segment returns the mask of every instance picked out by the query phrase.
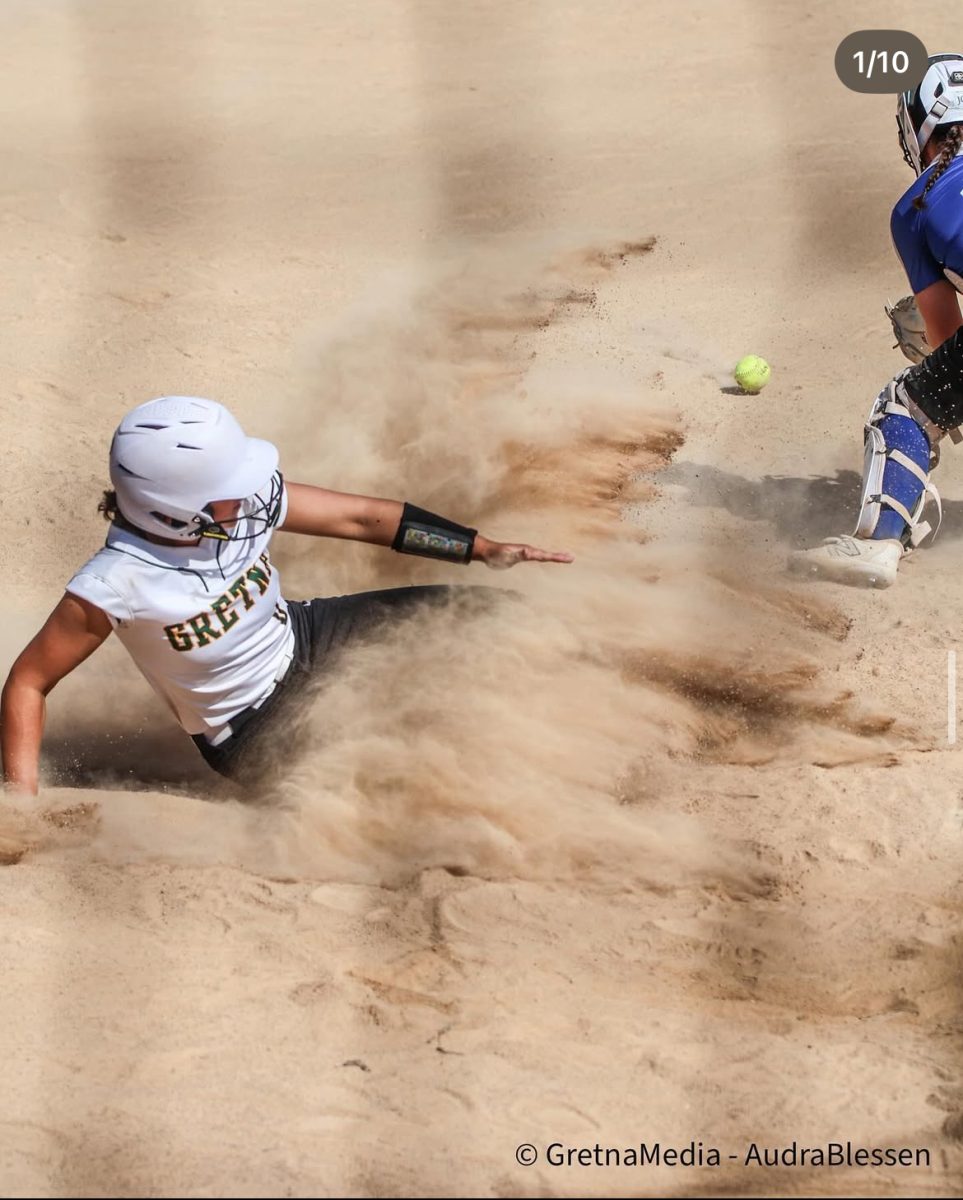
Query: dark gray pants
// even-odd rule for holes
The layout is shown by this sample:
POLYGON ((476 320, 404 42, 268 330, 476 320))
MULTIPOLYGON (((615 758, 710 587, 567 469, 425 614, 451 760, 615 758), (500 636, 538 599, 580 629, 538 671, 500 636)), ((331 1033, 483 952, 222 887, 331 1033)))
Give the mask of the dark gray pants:
POLYGON ((335 666, 339 653, 372 634, 426 606, 447 604, 455 600, 464 601, 476 610, 489 607, 494 597, 505 594, 498 589, 467 586, 434 585, 391 589, 303 601, 287 601, 294 634, 294 659, 285 677, 259 709, 247 709, 232 720, 233 736, 213 747, 202 734, 192 738, 207 763, 219 774, 235 779, 257 782, 277 759, 277 750, 284 747, 295 707, 304 700, 306 688, 335 666))

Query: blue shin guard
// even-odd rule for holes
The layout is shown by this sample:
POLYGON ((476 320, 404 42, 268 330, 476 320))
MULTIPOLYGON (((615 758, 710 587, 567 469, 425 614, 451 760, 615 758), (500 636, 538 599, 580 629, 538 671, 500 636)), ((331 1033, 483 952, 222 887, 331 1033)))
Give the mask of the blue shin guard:
POLYGON ((865 429, 863 494, 856 536, 875 539, 898 539, 906 546, 916 546, 931 530, 930 525, 920 520, 927 499, 933 498, 941 517, 939 496, 929 479, 932 454, 929 437, 902 402, 887 388, 876 400, 865 429))

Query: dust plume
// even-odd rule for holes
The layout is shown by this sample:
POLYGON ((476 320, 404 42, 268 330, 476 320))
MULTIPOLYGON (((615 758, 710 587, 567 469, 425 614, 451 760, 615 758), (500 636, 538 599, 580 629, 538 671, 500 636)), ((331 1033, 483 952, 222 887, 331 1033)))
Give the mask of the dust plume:
MULTIPOLYGON (((582 251, 542 259, 493 248, 381 289, 376 303, 361 305, 324 338, 309 402, 281 438, 289 477, 347 490, 406 498, 480 527, 488 536, 574 551, 575 564, 518 566, 507 578, 374 551, 370 547, 278 539, 286 595, 323 594, 427 581, 472 585, 443 610, 423 613, 346 657, 303 715, 299 753, 279 761, 271 807, 232 818, 209 853, 270 875, 394 883, 430 866, 479 875, 636 881, 658 887, 709 876, 756 887, 743 849, 712 844, 681 809, 673 782, 703 762, 764 763, 778 758, 825 763, 889 760, 888 718, 865 712, 847 695, 820 682, 817 662, 827 640, 842 636, 835 612, 771 579, 771 565, 735 545, 720 547, 676 544, 655 537, 659 473, 685 438, 669 392, 653 397, 643 381, 659 372, 664 355, 658 342, 635 347, 630 372, 568 370, 565 345, 583 362, 599 293, 617 270, 658 271, 653 240, 582 251), (551 324, 560 347, 544 359, 540 333, 551 324)), ((161 839, 167 854, 196 861, 196 842, 187 834, 161 839)), ((100 831, 101 850, 124 843, 113 816, 100 831)), ((685 386, 707 387, 697 353, 685 386)))

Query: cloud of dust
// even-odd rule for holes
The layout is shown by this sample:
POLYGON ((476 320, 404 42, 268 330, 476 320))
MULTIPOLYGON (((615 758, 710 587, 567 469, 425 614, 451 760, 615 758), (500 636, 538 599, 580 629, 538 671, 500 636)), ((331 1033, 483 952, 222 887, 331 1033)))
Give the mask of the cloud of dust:
POLYGON ((887 724, 820 683, 816 662, 840 628, 832 610, 770 579, 744 548, 728 545, 724 562, 712 548, 653 540, 659 474, 684 438, 673 388, 713 388, 697 355, 668 390, 648 391, 644 382, 661 374, 665 350, 657 343, 635 345, 627 370, 592 365, 598 295, 617 270, 657 271, 652 241, 560 253, 489 247, 387 284, 327 333, 314 359, 305 399, 283 418, 278 440, 288 477, 343 490, 403 498, 479 527, 487 536, 573 551, 574 565, 523 564, 506 575, 456 568, 353 544, 280 537, 275 547, 287 596, 326 595, 408 583, 441 582, 507 589, 496 604, 473 604, 471 593, 446 608, 422 613, 348 655, 303 712, 300 753, 279 763, 271 807, 254 809, 217 805, 201 839, 181 809, 147 840, 137 835, 129 807, 104 804, 95 845, 108 858, 157 857, 197 863, 199 855, 273 875, 393 883, 431 865, 485 875, 640 881, 659 888, 706 876, 745 882, 751 873, 741 849, 711 844, 683 808, 697 788, 700 761, 765 762, 794 752, 829 763, 881 755, 887 724))
MULTIPOLYGON (((887 721, 863 714, 817 681, 816 652, 839 631, 832 611, 755 576, 749 558, 720 570, 702 549, 647 540, 646 503, 657 495, 658 472, 683 440, 681 423, 664 391, 655 402, 642 381, 659 371, 664 347, 635 346, 634 379, 590 367, 578 331, 593 327, 597 293, 617 269, 654 270, 651 240, 553 255, 488 249, 414 280, 401 280, 346 317, 323 341, 311 390, 311 422, 294 413, 288 474, 339 488, 405 498, 480 527, 488 536, 574 551, 574 565, 521 565, 507 575, 458 576, 452 568, 347 544, 336 555, 304 538, 283 565, 287 594, 317 594, 319 573, 335 592, 427 581, 501 586, 518 592, 491 608, 466 614, 464 604, 420 615, 350 656, 305 714, 304 750, 276 788, 286 814, 271 840, 271 854, 289 870, 384 882, 433 864, 477 873, 553 877, 590 874, 668 885, 683 872, 738 872, 735 851, 707 845, 679 803, 701 760, 767 762, 803 736, 807 751, 829 762, 876 754, 887 721), (641 506, 642 524, 624 519, 628 503, 641 506)), ((706 386, 703 365, 695 356, 691 386, 706 386)))

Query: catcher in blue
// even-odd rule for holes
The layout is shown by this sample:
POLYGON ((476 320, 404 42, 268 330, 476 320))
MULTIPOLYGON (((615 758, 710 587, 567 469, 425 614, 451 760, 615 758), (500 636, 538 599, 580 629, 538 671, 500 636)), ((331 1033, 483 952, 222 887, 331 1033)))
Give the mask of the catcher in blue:
POLYGON ((114 433, 109 460, 112 491, 106 492, 100 508, 111 522, 105 546, 74 574, 46 623, 15 661, 3 689, 0 724, 4 780, 10 789, 36 795, 46 695, 115 632, 144 676, 215 771, 232 778, 250 780, 277 757, 264 752, 285 741, 292 705, 311 678, 330 670, 343 648, 427 605, 460 604, 465 615, 505 593, 489 588, 437 586, 407 587, 297 602, 285 600, 268 549, 274 530, 359 541, 458 564, 480 561, 496 569, 524 562, 572 562, 571 554, 490 540, 474 530, 408 503, 338 492, 282 479, 277 449, 268 441, 247 437, 228 409, 208 399, 173 396, 146 402, 126 415, 114 433))
POLYGON ((963 54, 934 55, 919 86, 898 96, 897 121, 903 156, 918 177, 894 207, 891 220, 892 239, 914 293, 888 311, 902 351, 915 363, 889 382, 875 400, 865 426, 863 481, 860 510, 854 535, 827 538, 821 546, 791 555, 792 570, 848 584, 887 587, 895 581, 900 560, 936 530, 922 516, 931 501, 940 524, 941 502, 929 476, 939 461, 940 441, 948 434, 953 442, 963 441, 963 321, 959 300, 963 280, 963 54))

